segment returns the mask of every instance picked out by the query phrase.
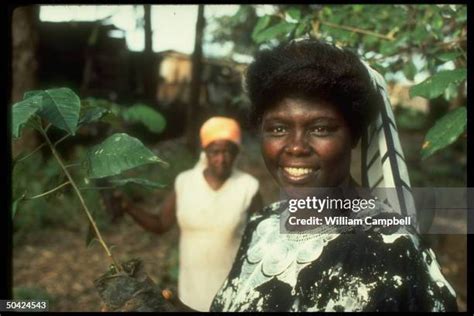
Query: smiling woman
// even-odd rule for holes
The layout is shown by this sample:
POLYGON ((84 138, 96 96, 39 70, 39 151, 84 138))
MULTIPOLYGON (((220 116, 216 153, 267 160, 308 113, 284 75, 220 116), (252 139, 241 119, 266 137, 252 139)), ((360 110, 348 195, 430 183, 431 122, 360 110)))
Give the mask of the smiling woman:
MULTIPOLYGON (((315 225, 317 227, 304 227, 296 232, 286 233, 280 228, 288 223, 288 199, 266 206, 262 212, 253 214, 246 228, 235 260, 227 279, 213 301, 210 311, 457 311, 455 293, 441 273, 434 253, 424 245, 414 227, 407 225, 392 227, 315 225)), ((262 154, 268 170, 288 198, 300 198, 318 195, 318 190, 324 190, 323 198, 346 198, 354 200, 363 197, 359 186, 350 175, 351 151, 374 120, 381 123, 380 114, 391 113, 384 90, 372 83, 382 84, 380 79, 351 52, 317 40, 303 40, 291 42, 259 53, 247 71, 246 84, 252 105, 254 121, 260 125, 262 154)), ((320 213, 327 219, 340 219, 344 222, 365 222, 361 219, 400 218, 400 211, 374 198, 373 207, 355 210, 327 209, 320 213)), ((327 222, 304 209, 303 219, 311 219, 315 222, 327 222)), ((388 176, 400 173, 390 165, 384 164, 383 173, 388 176)), ((397 135, 386 135, 381 140, 399 140, 397 135)))

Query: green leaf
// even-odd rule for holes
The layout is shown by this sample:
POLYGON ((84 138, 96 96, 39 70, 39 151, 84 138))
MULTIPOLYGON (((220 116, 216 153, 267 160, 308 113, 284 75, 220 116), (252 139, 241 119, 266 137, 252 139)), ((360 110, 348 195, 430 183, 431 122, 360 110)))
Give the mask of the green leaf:
POLYGON ((438 59, 444 62, 447 62, 455 59, 462 55, 460 52, 450 52, 446 53, 443 53, 439 55, 436 56, 438 59))
POLYGON ((467 116, 466 107, 461 107, 451 111, 437 121, 433 127, 427 133, 421 152, 422 160, 430 156, 437 151, 451 144, 465 131, 467 123, 467 116))
POLYGON ((355 13, 359 13, 363 12, 364 8, 364 5, 353 5, 352 8, 355 13))
POLYGON ((290 17, 295 20, 299 21, 301 18, 301 11, 297 8, 290 8, 287 12, 290 17))
POLYGON ((430 99, 435 98, 441 95, 451 83, 457 83, 465 79, 467 75, 466 67, 461 69, 447 70, 441 71, 417 85, 410 87, 410 97, 420 96, 426 98, 430 99))
POLYGON ((310 27, 311 20, 309 16, 305 18, 299 23, 298 24, 295 31, 295 37, 297 38, 303 35, 310 27))
POLYGON ((80 117, 78 125, 81 125, 94 122, 99 120, 110 111, 105 108, 101 107, 93 107, 85 110, 83 115, 80 117))
POLYGON ((134 123, 140 123, 146 126, 148 130, 154 133, 161 133, 165 129, 166 125, 166 120, 161 114, 150 107, 143 104, 136 104, 122 112, 122 116, 126 121, 134 123))
POLYGON ((141 178, 128 178, 124 179, 110 179, 109 182, 117 186, 123 186, 129 184, 135 184, 149 188, 155 189, 159 188, 159 189, 167 187, 166 186, 166 185, 161 183, 155 182, 147 179, 141 178))
POLYGON ((417 72, 417 69, 413 62, 410 59, 405 65, 403 69, 403 73, 404 73, 407 79, 412 80, 414 80, 413 79, 417 72))
POLYGON ((43 96, 42 107, 41 111, 39 113, 40 116, 48 121, 57 128, 64 130, 73 135, 75 134, 79 118, 80 106, 80 99, 70 88, 58 88, 56 89, 45 90, 41 95, 43 96))
POLYGON ((139 140, 124 133, 116 133, 109 137, 102 143, 91 148, 87 154, 84 163, 87 169, 89 178, 101 178, 109 176, 117 175, 124 171, 143 165, 154 163, 161 163, 167 166, 167 163, 162 160, 142 144, 139 140))
POLYGON ((291 32, 297 25, 296 23, 289 23, 283 21, 275 25, 264 30, 255 36, 255 37, 254 41, 258 44, 262 43, 266 41, 274 38, 281 35, 284 35, 291 32))
POLYGON ((24 101, 25 99, 39 95, 43 93, 43 90, 32 90, 25 92, 23 97, 24 101))
POLYGON ((21 133, 21 129, 23 128, 24 124, 28 122, 42 107, 42 97, 38 95, 36 96, 32 96, 25 99, 13 105, 12 110, 12 133, 15 138, 19 137, 21 133))
POLYGON ((256 41, 256 38, 257 34, 258 34, 268 26, 271 20, 271 18, 269 15, 265 15, 265 16, 260 17, 258 21, 253 30, 252 35, 251 35, 253 40, 256 41))

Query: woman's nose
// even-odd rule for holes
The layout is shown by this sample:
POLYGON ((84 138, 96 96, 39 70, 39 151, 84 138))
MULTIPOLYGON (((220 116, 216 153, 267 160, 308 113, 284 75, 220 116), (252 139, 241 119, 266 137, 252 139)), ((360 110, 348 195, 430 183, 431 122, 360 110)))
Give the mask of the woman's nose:
POLYGON ((292 155, 305 155, 309 154, 311 150, 309 145, 307 142, 305 135, 299 133, 291 137, 289 142, 288 143, 285 147, 285 152, 292 155))

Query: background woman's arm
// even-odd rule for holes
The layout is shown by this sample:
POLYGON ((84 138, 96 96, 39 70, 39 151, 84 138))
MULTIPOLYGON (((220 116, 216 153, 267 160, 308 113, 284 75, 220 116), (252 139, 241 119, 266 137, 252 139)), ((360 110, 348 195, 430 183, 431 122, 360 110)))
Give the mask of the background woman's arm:
POLYGON ((133 205, 129 205, 125 207, 125 211, 141 226, 145 229, 149 231, 153 232, 157 234, 161 234, 169 230, 173 226, 176 221, 176 195, 174 191, 167 196, 161 206, 160 212, 157 214, 152 214, 139 207, 133 205))

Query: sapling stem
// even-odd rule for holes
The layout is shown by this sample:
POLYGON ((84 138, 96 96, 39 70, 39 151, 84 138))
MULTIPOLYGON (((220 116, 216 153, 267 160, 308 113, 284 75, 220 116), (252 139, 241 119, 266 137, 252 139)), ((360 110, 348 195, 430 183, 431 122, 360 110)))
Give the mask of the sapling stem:
POLYGON ((66 168, 69 168, 79 166, 82 164, 80 163, 75 163, 71 164, 65 165, 66 168))
MULTIPOLYGON (((21 162, 22 161, 27 159, 37 152, 42 148, 47 145, 46 141, 45 143, 43 143, 37 147, 31 152, 26 156, 18 160, 17 163, 21 162)), ((60 139, 54 143, 54 146, 58 146, 57 145, 71 135, 69 134, 67 134, 60 139)), ((46 133, 46 130, 45 131, 46 133)))
POLYGON ((70 184, 70 181, 68 181, 48 191, 32 197, 27 197, 24 199, 30 200, 42 197, 52 193, 56 191, 69 184, 70 184))
POLYGON ((122 268, 117 263, 112 253, 102 237, 102 236, 92 216, 78 187, 66 167, 51 141, 44 130, 41 128, 41 132, 50 148, 52 152, 58 163, 69 180, 70 183, 74 189, 87 216, 89 220, 99 241, 102 246, 118 272, 122 272, 122 268))
POLYGON ((60 139, 54 143, 54 146, 58 146, 57 145, 71 135, 69 134, 67 134, 60 139))
POLYGON ((24 157, 18 160, 17 163, 21 162, 21 161, 25 160, 37 152, 42 148, 47 145, 47 143, 43 143, 40 145, 27 155, 24 157))
POLYGON ((79 189, 84 190, 91 190, 89 189, 97 190, 101 190, 116 189, 116 186, 101 186, 97 187, 79 187, 79 189))

